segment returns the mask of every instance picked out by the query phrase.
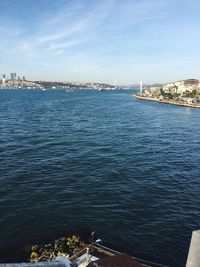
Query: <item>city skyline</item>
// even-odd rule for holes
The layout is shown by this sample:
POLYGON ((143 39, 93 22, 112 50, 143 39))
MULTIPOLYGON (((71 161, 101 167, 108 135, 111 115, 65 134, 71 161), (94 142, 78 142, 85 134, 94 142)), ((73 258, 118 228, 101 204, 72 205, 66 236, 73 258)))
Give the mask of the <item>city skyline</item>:
POLYGON ((11 73, 11 69, 21 73, 33 80, 61 80, 87 82, 88 81, 105 82, 113 84, 116 79, 118 84, 133 84, 142 80, 146 83, 166 82, 192 78, 199 78, 200 58, 198 44, 200 38, 198 34, 200 3, 195 0, 190 1, 154 0, 128 0, 124 1, 114 0, 97 1, 31 0, 26 1, 8 0, 1 0, 0 7, 0 30, 1 66, 0 73, 11 73))

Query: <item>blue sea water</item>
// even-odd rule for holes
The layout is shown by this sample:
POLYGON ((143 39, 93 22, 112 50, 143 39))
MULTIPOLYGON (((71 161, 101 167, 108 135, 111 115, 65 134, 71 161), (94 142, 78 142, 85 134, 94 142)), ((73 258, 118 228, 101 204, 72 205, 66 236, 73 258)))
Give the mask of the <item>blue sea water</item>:
POLYGON ((32 242, 46 242, 66 233, 89 233, 93 228, 106 245, 137 257, 177 267, 185 266, 192 231, 200 227, 200 110, 196 109, 167 105, 135 99, 132 95, 132 91, 90 91, 80 90, 72 92, 61 90, 0 90, 0 262, 24 260, 23 253, 32 242))

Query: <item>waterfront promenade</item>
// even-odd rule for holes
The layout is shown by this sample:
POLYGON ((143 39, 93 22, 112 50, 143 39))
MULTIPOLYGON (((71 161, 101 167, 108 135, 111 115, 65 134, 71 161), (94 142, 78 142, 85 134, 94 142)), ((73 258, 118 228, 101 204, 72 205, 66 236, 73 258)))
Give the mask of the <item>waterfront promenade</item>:
POLYGON ((184 102, 173 100, 164 100, 166 99, 162 100, 157 98, 153 98, 139 95, 135 94, 133 94, 133 96, 139 99, 150 101, 159 102, 159 103, 168 104, 181 106, 193 108, 200 108, 200 104, 194 103, 190 103, 184 102))

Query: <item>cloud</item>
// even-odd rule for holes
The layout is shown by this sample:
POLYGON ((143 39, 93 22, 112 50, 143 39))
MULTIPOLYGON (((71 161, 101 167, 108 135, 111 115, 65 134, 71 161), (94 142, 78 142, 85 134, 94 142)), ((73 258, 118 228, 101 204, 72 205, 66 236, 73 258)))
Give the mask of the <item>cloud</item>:
MULTIPOLYGON (((69 2, 63 6, 52 15, 52 12, 50 15, 40 16, 40 20, 34 21, 34 18, 31 26, 21 23, 23 29, 9 29, 11 33, 15 32, 17 36, 15 46, 11 49, 13 50, 22 52, 25 56, 40 54, 43 52, 48 53, 48 51, 55 51, 62 49, 71 49, 76 46, 89 42, 94 41, 97 46, 105 38, 116 40, 118 38, 123 38, 126 31, 130 33, 131 32, 126 30, 133 25, 145 19, 151 18, 156 15, 151 11, 158 7, 161 2, 152 0, 134 1, 127 0, 125 3, 118 0, 108 0, 106 1, 97 1, 93 2, 83 1, 73 1, 69 2)), ((104 41, 103 49, 110 48, 110 44, 105 42, 104 41)), ((7 27, 1 26, 3 29, 7 27)))
POLYGON ((67 6, 53 16, 49 17, 50 18, 45 17, 45 21, 41 21, 41 22, 37 24, 33 32, 21 40, 20 47, 21 50, 28 54, 34 51, 43 50, 56 50, 62 48, 62 49, 72 47, 93 40, 92 36, 96 34, 95 29, 99 27, 104 21, 104 20, 109 13, 113 0, 109 0, 111 1, 106 1, 102 4, 101 2, 95 5, 91 6, 86 6, 80 2, 77 2, 69 12, 69 6, 67 6))
POLYGON ((75 40, 77 39, 73 40, 68 40, 64 42, 62 42, 50 43, 48 49, 49 50, 61 49, 61 48, 63 49, 75 46, 88 41, 90 39, 82 39, 78 38, 80 39, 75 40))
MULTIPOLYGON (((198 33, 199 18, 197 10, 193 7, 188 10, 185 5, 184 0, 181 6, 179 0, 175 1, 171 0, 128 0, 124 1, 118 0, 67 0, 47 0, 41 1, 29 0, 28 2, 33 4, 34 15, 27 19, 27 13, 21 14, 21 8, 25 5, 22 0, 14 8, 12 13, 4 12, 5 16, 0 16, 0 38, 1 60, 11 63, 17 60, 20 65, 37 67, 42 73, 44 68, 44 61, 48 67, 48 71, 61 68, 60 74, 63 69, 68 69, 68 74, 72 68, 75 76, 77 71, 85 73, 101 72, 105 77, 114 73, 125 76, 125 72, 137 65, 140 71, 150 67, 159 68, 156 64, 162 61, 167 64, 167 58, 174 58, 173 64, 177 62, 183 62, 182 66, 187 63, 188 58, 199 57, 198 41, 199 41, 198 33), (56 56, 62 55, 58 61, 56 56), (41 8, 38 8, 39 2, 41 2, 41 8), (18 9, 17 13, 14 9, 18 9), (120 72, 119 65, 121 66, 120 72)), ((197 3, 196 7, 200 7, 197 3)))
POLYGON ((64 50, 62 49, 55 51, 55 54, 58 55, 65 53, 64 52, 64 50))
POLYGON ((76 22, 72 25, 70 29, 67 28, 67 25, 65 26, 66 28, 59 31, 57 30, 55 33, 53 30, 53 34, 51 31, 49 34, 45 34, 45 30, 44 29, 44 33, 39 34, 42 35, 38 37, 35 43, 35 45, 40 45, 46 43, 50 43, 51 41, 62 40, 65 38, 69 37, 81 32, 82 31, 87 27, 88 19, 83 19, 82 21, 76 22))

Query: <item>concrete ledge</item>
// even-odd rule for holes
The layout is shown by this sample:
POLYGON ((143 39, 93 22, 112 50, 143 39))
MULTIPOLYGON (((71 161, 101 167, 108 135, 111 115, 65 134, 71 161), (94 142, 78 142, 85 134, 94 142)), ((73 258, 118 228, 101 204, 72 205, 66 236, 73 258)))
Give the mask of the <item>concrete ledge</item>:
POLYGON ((193 231, 190 246, 187 260, 186 267, 200 267, 200 230, 195 230, 197 231, 193 231))
POLYGON ((140 95, 133 94, 133 96, 139 99, 144 100, 156 102, 166 104, 181 106, 193 108, 197 108, 200 109, 200 104, 190 103, 179 102, 174 100, 160 100, 156 98, 147 97, 143 96, 138 96, 140 95))

